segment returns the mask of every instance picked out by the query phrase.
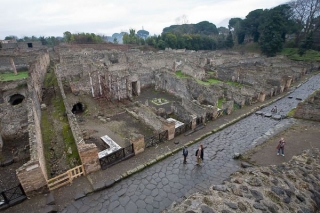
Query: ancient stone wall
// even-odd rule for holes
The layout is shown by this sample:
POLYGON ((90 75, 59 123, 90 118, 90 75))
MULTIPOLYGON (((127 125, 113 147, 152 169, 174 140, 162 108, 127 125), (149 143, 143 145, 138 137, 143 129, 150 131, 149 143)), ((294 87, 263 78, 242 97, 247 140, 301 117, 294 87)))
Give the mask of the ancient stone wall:
POLYGON ((88 174, 101 169, 98 154, 98 149, 96 145, 94 144, 86 144, 83 138, 83 137, 82 133, 75 116, 71 111, 72 107, 70 107, 67 100, 66 101, 66 97, 61 80, 58 73, 57 69, 56 67, 55 71, 60 91, 62 96, 66 111, 70 127, 79 153, 80 158, 85 170, 86 174, 88 174))
POLYGON ((241 170, 232 174, 228 180, 224 181, 223 185, 212 185, 209 190, 203 193, 195 193, 179 204, 174 203, 169 210, 163 211, 166 213, 183 213, 188 212, 192 213, 199 212, 287 212, 317 212, 320 208, 320 195, 319 190, 320 184, 319 180, 320 166, 319 168, 320 158, 320 153, 318 149, 305 151, 302 155, 293 157, 291 161, 278 166, 258 167, 254 167, 241 170))
POLYGON ((17 176, 20 182, 26 193, 30 195, 34 193, 32 192, 41 189, 46 188, 47 171, 46 168, 43 150, 43 146, 42 139, 40 123, 41 121, 41 115, 42 114, 38 115, 39 110, 35 109, 38 107, 34 103, 38 101, 36 97, 34 101, 32 97, 30 97, 27 102, 28 102, 27 106, 28 110, 28 131, 29 135, 30 155, 30 160, 16 171, 17 176))
POLYGON ((178 120, 186 124, 190 122, 192 117, 192 114, 184 108, 180 102, 173 102, 172 105, 173 111, 176 118, 177 116, 177 120, 178 120))
POLYGON ((203 121, 205 121, 206 113, 206 109, 202 107, 196 103, 187 99, 182 99, 182 106, 191 114, 196 116, 197 117, 202 117, 203 119, 203 121))
POLYGON ((294 117, 297 118, 312 120, 316 121, 320 121, 320 90, 319 90, 315 92, 304 101, 299 103, 296 108, 295 110, 294 117))
POLYGON ((29 140, 30 150, 30 161, 25 164, 16 171, 18 178, 24 189, 27 194, 32 194, 34 190, 46 189, 47 179, 48 179, 45 160, 44 153, 41 130, 41 112, 40 103, 42 99, 42 87, 45 75, 47 71, 50 61, 48 53, 43 54, 38 56, 36 61, 32 62, 30 66, 29 72, 28 85, 28 97, 27 102, 25 107, 28 111, 28 117, 27 121, 28 125, 29 140))
POLYGON ((160 133, 164 131, 164 130, 168 130, 169 136, 169 140, 173 139, 174 136, 175 126, 174 122, 171 122, 166 120, 161 117, 156 115, 154 111, 149 107, 146 106, 142 104, 139 104, 139 107, 137 107, 134 109, 134 113, 138 116, 138 118, 149 126, 150 126, 157 132, 155 133, 160 133))

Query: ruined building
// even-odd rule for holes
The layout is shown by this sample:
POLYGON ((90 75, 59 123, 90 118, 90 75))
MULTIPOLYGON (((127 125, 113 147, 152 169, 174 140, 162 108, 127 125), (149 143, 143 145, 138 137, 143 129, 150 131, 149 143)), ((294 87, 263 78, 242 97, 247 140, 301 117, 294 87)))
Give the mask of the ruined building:
POLYGON ((2 145, 27 133, 30 150, 30 160, 17 170, 17 176, 25 191, 30 194, 35 190, 47 187, 48 176, 43 148, 41 128, 41 105, 43 101, 43 82, 51 59, 55 61, 55 67, 54 71, 58 82, 58 89, 62 96, 69 124, 86 174, 101 169, 101 161, 106 157, 100 153, 104 150, 97 143, 90 143, 95 139, 111 134, 115 142, 122 148, 132 145, 135 155, 146 149, 150 136, 165 134, 165 139, 170 140, 177 136, 182 131, 181 125, 194 129, 214 119, 223 114, 230 114, 234 109, 258 102, 262 102, 266 99, 288 90, 292 82, 299 80, 306 73, 319 69, 319 64, 294 62, 282 57, 267 58, 254 53, 241 54, 237 52, 225 51, 203 51, 169 50, 154 52, 145 52, 133 49, 126 50, 128 46, 121 46, 119 51, 108 45, 63 45, 49 50, 35 44, 5 44, 0 51, 0 73, 27 70, 28 78, 15 81, 1 82, 0 91, 0 115, 1 121, 0 128, 2 145), (150 97, 140 99, 148 88, 155 94, 160 91, 166 94, 168 101, 161 98, 154 100, 150 97), (131 127, 121 128, 121 133, 110 124, 124 125, 131 122, 131 127), (145 126, 150 132, 143 132, 138 126, 145 126))

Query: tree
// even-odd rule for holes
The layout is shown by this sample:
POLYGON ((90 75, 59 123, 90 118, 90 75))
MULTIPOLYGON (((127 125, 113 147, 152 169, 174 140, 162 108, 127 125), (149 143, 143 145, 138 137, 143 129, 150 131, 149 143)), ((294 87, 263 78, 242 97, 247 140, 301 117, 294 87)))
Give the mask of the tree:
POLYGON ((118 41, 116 37, 113 39, 113 43, 115 44, 118 44, 118 41))
POLYGON ((259 25, 261 24, 261 20, 260 20, 263 14, 263 9, 259 9, 252 11, 247 15, 245 20, 244 21, 243 25, 245 29, 246 33, 247 34, 253 37, 253 41, 256 42, 258 42, 260 35, 258 28, 259 30, 259 25))
POLYGON ((67 31, 63 33, 65 43, 66 42, 71 42, 71 40, 72 34, 68 31, 67 31))
POLYGON ((320 0, 294 0, 289 3, 289 4, 293 11, 293 16, 296 21, 300 24, 300 30, 297 30, 296 35, 296 44, 299 45, 301 41, 306 40, 306 38, 311 35, 310 34, 316 30, 314 27, 316 22, 316 17, 320 15, 320 0))
POLYGON ((262 53, 263 53, 269 57, 275 56, 277 52, 281 51, 283 47, 283 44, 285 40, 285 35, 287 31, 287 27, 290 22, 291 13, 291 9, 288 4, 284 4, 269 10, 265 10, 263 15, 260 20, 261 22, 259 26, 259 32, 261 35, 259 42, 262 53))
POLYGON ((233 39, 231 31, 230 31, 226 39, 225 43, 225 47, 228 48, 232 48, 234 45, 233 39))

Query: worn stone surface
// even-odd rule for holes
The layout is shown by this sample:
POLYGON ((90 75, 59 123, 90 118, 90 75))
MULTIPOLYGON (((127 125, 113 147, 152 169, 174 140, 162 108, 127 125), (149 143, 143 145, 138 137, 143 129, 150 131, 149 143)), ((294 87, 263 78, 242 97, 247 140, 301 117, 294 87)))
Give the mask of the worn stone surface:
POLYGON ((237 185, 248 187, 250 196, 233 196, 234 186, 230 181, 225 181, 224 184, 227 190, 217 190, 222 187, 215 186, 204 193, 197 193, 192 195, 180 204, 167 211, 170 212, 183 212, 190 211, 201 212, 200 206, 187 205, 191 202, 203 202, 205 198, 211 200, 209 207, 211 207, 214 211, 221 212, 225 211, 225 205, 229 207, 228 211, 236 213, 238 208, 246 212, 256 212, 256 210, 260 210, 264 211, 267 209, 271 212, 292 212, 292 209, 301 209, 302 212, 316 212, 319 207, 314 205, 317 201, 318 194, 316 191, 320 186, 319 181, 314 182, 312 177, 320 172, 320 169, 318 165, 320 162, 320 151, 317 149, 305 151, 302 155, 294 157, 289 163, 285 163, 281 172, 274 172, 275 166, 247 168, 246 170, 242 170, 231 175, 231 180, 241 178, 249 180, 259 180, 257 179, 265 180, 259 184, 252 185, 248 183, 252 181, 240 183, 237 185), (306 167, 312 169, 307 173, 301 173, 300 170, 306 167), (294 179, 287 176, 288 173, 295 173, 294 179), (276 186, 272 180, 277 177, 278 182, 276 186), (269 175, 266 178, 265 171, 268 171, 269 175), (291 182, 291 187, 286 183, 291 182), (218 202, 223 199, 224 203, 218 202), (289 197, 286 191, 289 191, 289 197), (305 185, 309 187, 302 187, 305 185))
POLYGON ((298 104, 297 108, 296 108, 294 113, 294 117, 299 118, 307 119, 316 121, 320 121, 320 90, 319 90, 315 92, 309 97, 304 101, 298 104))

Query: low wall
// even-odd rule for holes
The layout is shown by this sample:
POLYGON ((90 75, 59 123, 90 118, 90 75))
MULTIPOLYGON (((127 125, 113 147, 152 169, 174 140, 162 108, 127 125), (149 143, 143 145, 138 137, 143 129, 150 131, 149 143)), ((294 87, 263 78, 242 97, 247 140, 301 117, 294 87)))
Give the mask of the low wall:
POLYGON ((304 101, 298 104, 295 111, 294 116, 296 118, 307 119, 309 120, 320 121, 320 90, 319 90, 315 92, 304 101))

